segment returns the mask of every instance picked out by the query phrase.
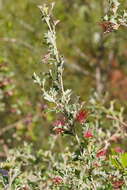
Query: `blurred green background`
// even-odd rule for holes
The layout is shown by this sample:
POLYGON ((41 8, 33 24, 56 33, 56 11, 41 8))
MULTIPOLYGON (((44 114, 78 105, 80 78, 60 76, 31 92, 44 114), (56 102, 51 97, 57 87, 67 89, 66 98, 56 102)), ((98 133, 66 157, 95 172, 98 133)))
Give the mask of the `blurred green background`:
MULTIPOLYGON (((34 84, 32 78, 33 72, 39 73, 45 71, 45 65, 42 64, 41 61, 46 50, 44 43, 44 33, 46 30, 46 26, 42 23, 40 9, 39 11, 38 5, 53 1, 36 0, 0 0, 0 131, 0 138, 1 156, 3 156, 7 149, 23 142, 21 141, 34 141, 38 147, 41 147, 45 138, 49 133, 49 129, 48 127, 53 119, 53 116, 49 114, 45 115, 44 110, 46 106, 46 102, 43 102, 39 88, 34 84)), ((104 35, 99 23, 107 10, 107 0, 54 0, 55 4, 54 15, 60 22, 57 27, 57 40, 59 51, 65 58, 64 85, 68 88, 72 88, 77 94, 81 96, 81 99, 87 101, 90 95, 94 94, 96 92, 101 95, 108 94, 107 99, 107 105, 109 100, 116 99, 118 104, 126 107, 127 103, 127 41, 127 29, 121 27, 119 31, 110 34, 104 35)), ((121 0, 122 5, 126 10, 127 6, 126 1, 121 0)))

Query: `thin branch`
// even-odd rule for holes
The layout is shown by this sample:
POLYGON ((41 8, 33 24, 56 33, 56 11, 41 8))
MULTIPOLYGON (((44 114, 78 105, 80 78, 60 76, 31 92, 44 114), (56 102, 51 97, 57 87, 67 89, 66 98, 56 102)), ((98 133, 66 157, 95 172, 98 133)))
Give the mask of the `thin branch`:
MULTIPOLYGON (((103 149, 107 149, 111 144, 111 142, 114 136, 115 137, 120 137, 121 135, 120 136, 121 130, 121 128, 122 126, 127 127, 127 123, 124 122, 119 119, 119 118, 111 116, 112 115, 110 115, 105 116, 109 119, 111 119, 119 122, 121 126, 121 127, 116 130, 114 134, 111 135, 108 139, 104 141, 105 145, 103 149)), ((125 138, 127 136, 125 132, 124 135, 125 138)))
POLYGON ((124 122, 119 119, 119 118, 111 116, 112 115, 109 115, 105 116, 109 119, 115 120, 120 122, 119 123, 125 127, 127 127, 127 123, 124 122))
POLYGON ((6 132, 11 129, 15 128, 17 124, 21 122, 25 122, 27 119, 28 118, 24 118, 14 123, 4 127, 5 128, 2 128, 0 132, 0 136, 1 136, 6 132))
MULTIPOLYGON (((5 128, 2 128, 0 132, 0 136, 1 136, 6 132, 11 129, 16 128, 17 124, 19 124, 21 122, 26 122, 28 119, 28 117, 26 117, 22 119, 17 121, 17 122, 14 123, 4 127, 5 128)), ((39 113, 38 115, 36 115, 35 114, 34 119, 39 117, 39 113)))
POLYGON ((28 48, 36 52, 37 52, 35 48, 28 43, 18 39, 14 38, 2 37, 4 38, 0 38, 0 42, 1 41, 17 44, 15 43, 25 46, 27 48, 28 48))

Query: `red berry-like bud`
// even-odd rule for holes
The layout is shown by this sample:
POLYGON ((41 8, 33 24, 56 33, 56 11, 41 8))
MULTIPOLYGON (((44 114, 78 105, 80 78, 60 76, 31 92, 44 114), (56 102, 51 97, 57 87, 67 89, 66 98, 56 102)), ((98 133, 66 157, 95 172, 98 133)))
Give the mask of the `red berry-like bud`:
POLYGON ((83 136, 85 137, 83 138, 93 138, 93 135, 91 131, 86 131, 88 132, 85 132, 83 136))
POLYGON ((99 157, 106 156, 107 150, 102 150, 98 152, 96 156, 99 158, 99 157))
POLYGON ((64 129, 62 128, 54 128, 54 130, 56 134, 60 134, 64 132, 64 129))
POLYGON ((57 176, 53 178, 53 183, 57 185, 61 184, 63 181, 62 177, 58 176, 57 176))

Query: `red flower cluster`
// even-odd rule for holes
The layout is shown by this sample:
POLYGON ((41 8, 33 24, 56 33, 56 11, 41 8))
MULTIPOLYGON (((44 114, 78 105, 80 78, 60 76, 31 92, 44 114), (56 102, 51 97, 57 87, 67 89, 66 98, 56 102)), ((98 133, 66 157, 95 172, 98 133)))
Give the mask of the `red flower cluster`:
POLYGON ((96 156, 98 157, 98 158, 106 155, 107 151, 108 150, 102 150, 98 152, 96 156))
POLYGON ((53 183, 57 185, 61 184, 63 181, 62 177, 58 176, 57 176, 53 178, 53 183))
POLYGON ((82 124, 86 119, 88 115, 88 113, 89 112, 82 110, 78 112, 76 116, 76 120, 80 123, 82 124))
POLYGON ((83 136, 85 137, 83 138, 93 138, 93 135, 91 131, 86 131, 88 132, 85 132, 83 136))
POLYGON ((56 134, 60 134, 64 132, 64 129, 62 128, 54 128, 54 130, 56 134))
POLYGON ((55 133, 58 134, 60 134, 64 132, 64 129, 61 127, 65 125, 65 121, 63 120, 56 120, 53 124, 55 133))
POLYGON ((58 127, 59 125, 59 127, 64 125, 66 123, 62 120, 56 120, 53 124, 54 127, 58 127))

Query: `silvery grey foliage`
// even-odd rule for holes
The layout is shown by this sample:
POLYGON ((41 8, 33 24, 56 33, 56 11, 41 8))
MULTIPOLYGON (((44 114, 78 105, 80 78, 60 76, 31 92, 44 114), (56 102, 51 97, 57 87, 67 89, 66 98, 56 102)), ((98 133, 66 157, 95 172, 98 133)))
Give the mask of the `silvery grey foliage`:
POLYGON ((106 33, 118 30, 120 26, 126 26, 127 28, 127 12, 124 10, 120 11, 122 10, 119 10, 119 8, 120 4, 118 0, 109 0, 109 8, 107 14, 104 16, 103 21, 105 21, 101 23, 102 26, 104 30, 104 33, 106 33))
POLYGON ((43 64, 47 64, 48 70, 47 72, 43 73, 43 77, 38 76, 35 72, 33 76, 35 84, 36 83, 41 87, 43 98, 48 101, 48 102, 53 104, 53 108, 49 110, 51 111, 55 111, 57 113, 61 113, 65 116, 68 121, 68 126, 65 126, 65 129, 72 130, 72 126, 73 126, 76 115, 83 106, 83 103, 79 103, 79 97, 72 97, 72 90, 70 89, 65 89, 63 82, 64 61, 64 57, 60 54, 57 48, 56 39, 56 26, 59 22, 58 20, 54 20, 53 16, 52 15, 52 11, 54 6, 53 2, 49 8, 45 3, 43 6, 38 6, 41 11, 42 15, 42 19, 46 24, 48 28, 48 30, 44 35, 45 41, 47 45, 48 51, 47 49, 47 53, 42 60, 43 64))

